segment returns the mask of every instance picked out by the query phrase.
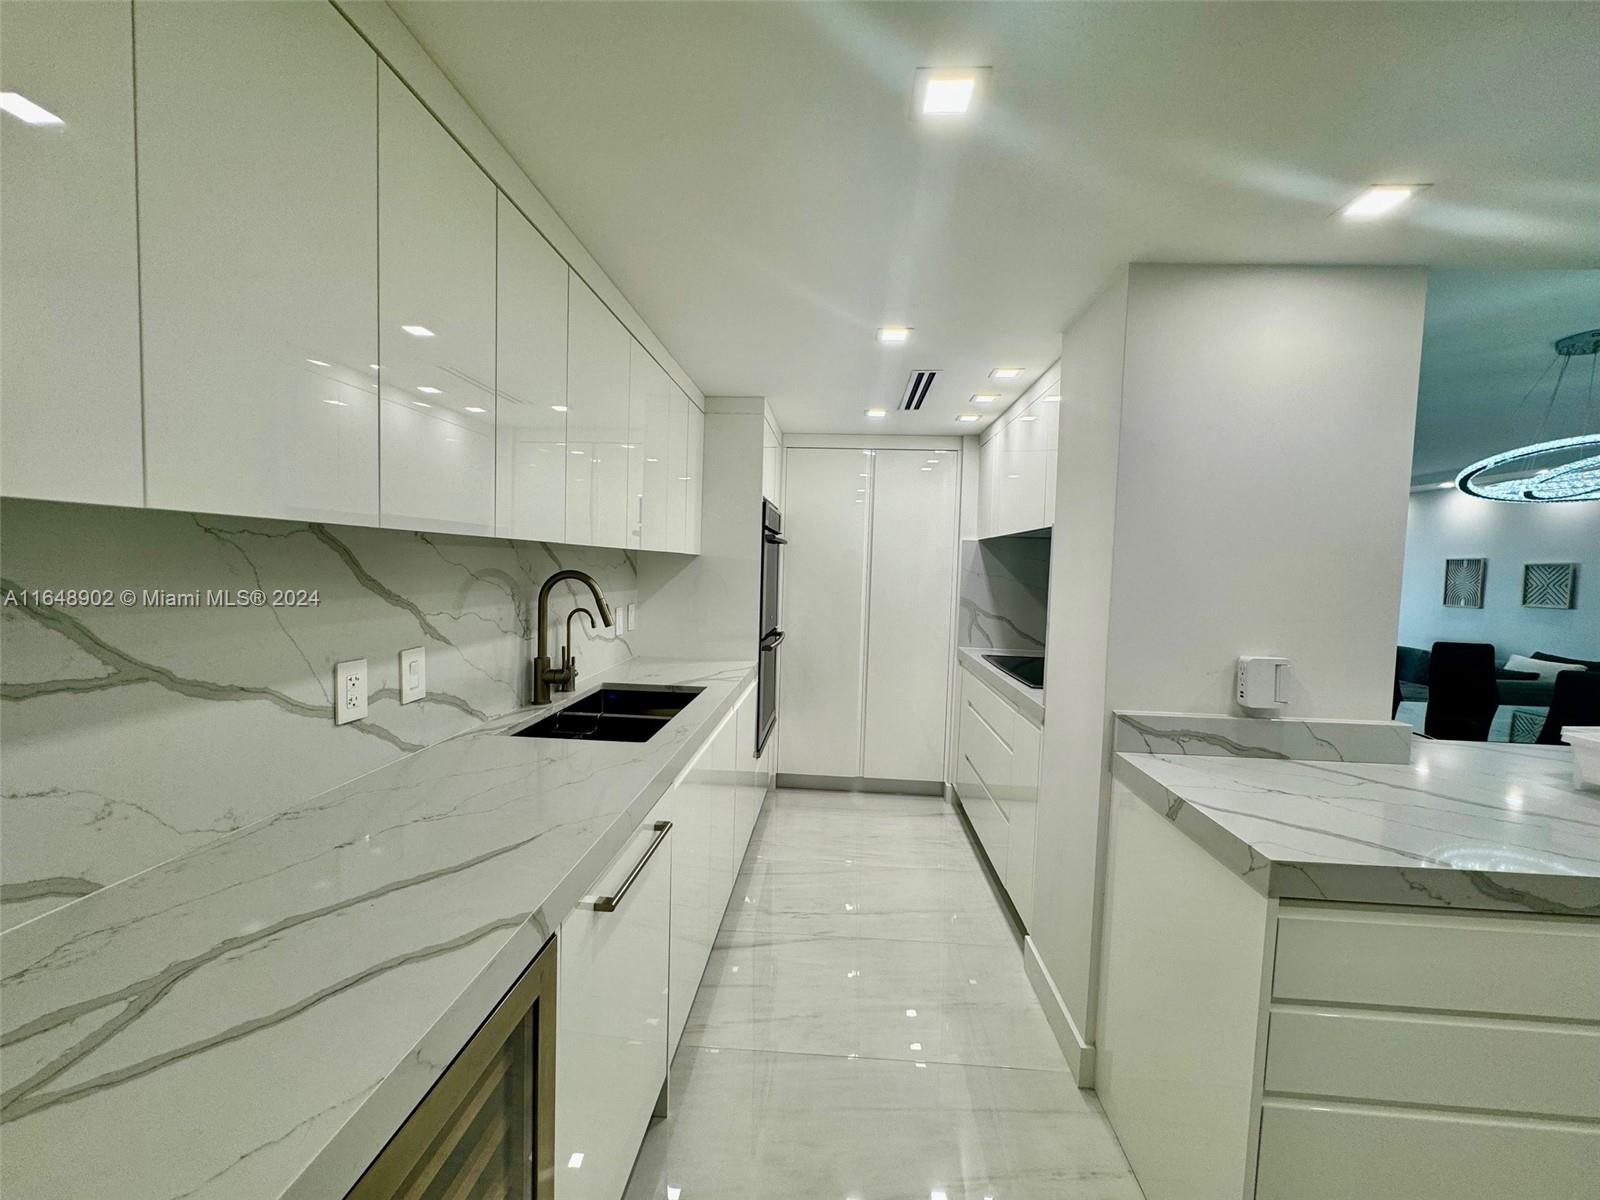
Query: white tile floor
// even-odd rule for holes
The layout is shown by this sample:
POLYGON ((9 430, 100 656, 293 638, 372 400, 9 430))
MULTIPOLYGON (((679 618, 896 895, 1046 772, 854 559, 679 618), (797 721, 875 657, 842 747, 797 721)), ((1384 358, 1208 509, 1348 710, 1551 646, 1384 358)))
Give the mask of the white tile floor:
POLYGON ((1024 975, 1018 945, 955 813, 943 799, 775 790, 754 835, 672 1070, 670 1117, 652 1127, 640 1155, 626 1200, 1140 1200, 1142 1195, 1095 1099, 1075 1086, 1024 975))

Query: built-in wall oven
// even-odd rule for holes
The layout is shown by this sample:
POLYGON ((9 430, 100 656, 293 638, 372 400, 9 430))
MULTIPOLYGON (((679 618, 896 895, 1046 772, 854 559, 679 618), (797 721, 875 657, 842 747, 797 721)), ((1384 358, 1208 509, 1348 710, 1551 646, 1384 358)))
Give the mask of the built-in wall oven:
POLYGON ((780 510, 769 501, 764 500, 762 508, 762 541, 758 657, 756 753, 762 752, 776 724, 778 685, 778 648, 784 638, 780 615, 782 547, 786 544, 780 510))

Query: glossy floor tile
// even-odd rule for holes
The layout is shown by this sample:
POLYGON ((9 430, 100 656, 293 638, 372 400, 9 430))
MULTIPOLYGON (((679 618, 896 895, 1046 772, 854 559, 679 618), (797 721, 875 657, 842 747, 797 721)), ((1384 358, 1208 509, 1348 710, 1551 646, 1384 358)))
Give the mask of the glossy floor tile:
POLYGON ((627 1194, 628 1200, 825 1197, 841 1200, 1030 1200, 1044 1197, 1137 1200, 1142 1195, 1092 1094, 1077 1090, 1024 974, 1019 945, 953 808, 937 798, 778 791, 770 795, 739 876, 671 1073, 671 1114, 648 1133, 627 1194))

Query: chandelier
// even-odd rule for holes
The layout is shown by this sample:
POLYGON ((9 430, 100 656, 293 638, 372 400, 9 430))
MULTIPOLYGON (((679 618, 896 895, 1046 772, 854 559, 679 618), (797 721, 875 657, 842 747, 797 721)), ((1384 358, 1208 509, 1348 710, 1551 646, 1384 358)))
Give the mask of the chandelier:
POLYGON ((1466 494, 1494 501, 1528 503, 1600 500, 1600 418, 1594 409, 1596 364, 1600 357, 1600 328, 1562 338, 1554 343, 1555 356, 1524 398, 1524 405, 1554 366, 1560 365, 1543 414, 1547 420, 1574 358, 1589 357, 1586 411, 1594 418, 1595 432, 1573 437, 1538 442, 1487 457, 1464 468, 1457 477, 1456 486, 1466 494))

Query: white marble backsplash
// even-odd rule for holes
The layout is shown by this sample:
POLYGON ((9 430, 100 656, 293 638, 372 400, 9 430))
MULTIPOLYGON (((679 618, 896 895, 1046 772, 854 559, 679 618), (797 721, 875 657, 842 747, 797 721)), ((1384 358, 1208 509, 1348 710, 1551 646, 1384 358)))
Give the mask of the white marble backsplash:
MULTIPOLYGON (((496 539, 6 499, 0 506, 0 593, 16 593, 0 610, 0 926, 9 927, 268 816, 429 744, 527 704, 534 603, 539 585, 552 571, 573 566, 593 573, 614 608, 637 598, 636 570, 629 552, 496 539), (305 607, 161 607, 143 602, 145 591, 315 590, 318 604, 305 607), (370 717, 338 727, 332 717, 333 663, 368 659, 370 717), (398 703, 398 652, 415 645, 427 649, 427 698, 403 707, 398 703), (31 593, 46 589, 134 590, 139 599, 106 607, 43 605, 31 593)), ((626 638, 576 622, 580 672, 588 675, 632 657, 626 638)), ((552 596, 552 626, 571 612, 579 593, 565 583, 552 596)))
POLYGON ((961 646, 1042 652, 1045 643, 1046 609, 1051 541, 1048 537, 1000 537, 981 541, 972 539, 962 541, 958 641, 961 646))

